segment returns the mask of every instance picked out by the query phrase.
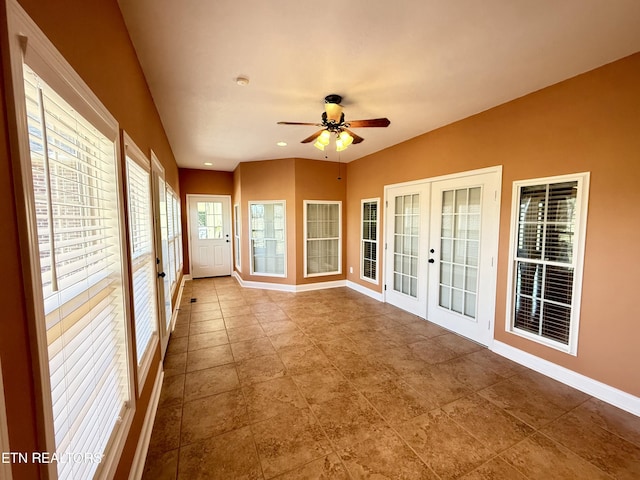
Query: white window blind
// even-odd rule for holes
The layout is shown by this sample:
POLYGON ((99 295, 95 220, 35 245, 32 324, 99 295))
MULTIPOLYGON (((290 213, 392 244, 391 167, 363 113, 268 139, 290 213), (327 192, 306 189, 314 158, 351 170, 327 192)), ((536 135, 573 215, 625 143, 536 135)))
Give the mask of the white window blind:
POLYGON ((155 258, 153 248, 153 234, 151 196, 150 175, 149 170, 142 167, 134 160, 127 156, 127 182, 130 244, 132 279, 132 293, 133 297, 137 364, 141 365, 143 359, 151 344, 151 340, 157 329, 156 276, 155 258))
POLYGON ((274 276, 285 276, 286 255, 285 214, 285 201, 280 202, 249 202, 251 241, 251 266, 252 274, 258 274, 274 276))
POLYGON ((341 202, 327 202, 305 201, 305 243, 306 253, 305 257, 306 263, 305 276, 329 275, 341 273, 341 202))
POLYGON ((167 196, 166 203, 168 234, 168 248, 169 258, 167 275, 169 276, 169 283, 172 292, 175 288, 176 276, 176 246, 175 241, 176 237, 175 220, 175 197, 170 187, 167 187, 166 194, 167 196))
POLYGON ((581 206, 583 195, 582 189, 584 177, 575 177, 552 182, 521 185, 517 185, 516 200, 515 236, 512 249, 512 267, 513 303, 510 314, 512 330, 540 340, 547 344, 556 345, 565 350, 575 350, 574 342, 577 337, 577 312, 580 287, 584 228, 586 209, 581 206))
POLYGON ((377 282, 378 244, 378 214, 379 200, 362 200, 362 206, 361 229, 361 278, 377 282))
POLYGON ((168 332, 172 317, 172 305, 170 276, 167 270, 169 270, 169 241, 167 215, 167 187, 165 182, 163 176, 157 176, 157 183, 158 207, 160 228, 162 263, 163 273, 166 274, 162 277, 163 287, 163 292, 165 315, 165 322, 164 331, 168 332))
MULTIPOLYGON (((78 452, 106 453, 130 399, 121 254, 117 169, 114 138, 106 137, 49 87, 28 65, 23 65, 24 84, 41 274, 41 283, 45 320, 56 453, 63 456, 78 452)), ((56 465, 60 479, 92 478, 99 466, 96 462, 61 462, 56 465)))

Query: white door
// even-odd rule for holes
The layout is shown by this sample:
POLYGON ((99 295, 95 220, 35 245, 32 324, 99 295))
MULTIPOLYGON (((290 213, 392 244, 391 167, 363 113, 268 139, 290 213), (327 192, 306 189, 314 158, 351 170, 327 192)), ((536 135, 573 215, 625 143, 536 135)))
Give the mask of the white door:
POLYGON ((169 274, 164 270, 168 268, 169 256, 168 231, 166 192, 166 186, 164 178, 164 170, 152 151, 152 177, 155 241, 157 280, 159 327, 162 358, 164 358, 168 343, 171 329, 172 309, 171 287, 169 274))
POLYGON ((427 304, 427 272, 426 263, 428 232, 429 196, 429 183, 386 188, 385 273, 385 298, 387 302, 424 318, 426 314, 427 304))
POLYGON ((231 220, 230 197, 223 196, 187 195, 189 218, 189 247, 192 278, 196 278, 231 275, 232 246, 231 241, 231 220))
POLYGON ((491 328, 495 311, 496 262, 499 224, 499 201, 500 175, 492 173, 435 182, 431 183, 431 204, 428 272, 428 304, 427 319, 433 322, 482 344, 488 345, 493 335, 491 328))

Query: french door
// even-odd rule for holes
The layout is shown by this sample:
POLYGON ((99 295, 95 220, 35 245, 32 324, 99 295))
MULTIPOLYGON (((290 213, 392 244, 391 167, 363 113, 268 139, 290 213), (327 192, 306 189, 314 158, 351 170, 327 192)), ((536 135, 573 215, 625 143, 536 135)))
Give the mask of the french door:
POLYGON ((492 337, 492 326, 495 310, 496 263, 498 242, 500 169, 487 172, 469 173, 443 179, 436 179, 403 186, 391 186, 386 189, 387 206, 385 247, 386 251, 385 298, 388 302, 482 344, 488 345, 492 337))
POLYGON ((192 195, 187 195, 189 226, 189 254, 191 265, 190 271, 192 278, 198 278, 230 275, 232 267, 231 260, 232 256, 231 239, 231 218, 230 197, 226 196, 192 195))
POLYGON ((155 243, 156 259, 159 325, 162 358, 164 358, 171 332, 172 306, 170 276, 168 272, 169 264, 168 221, 167 214, 166 187, 164 169, 152 151, 152 186, 154 217, 155 243))

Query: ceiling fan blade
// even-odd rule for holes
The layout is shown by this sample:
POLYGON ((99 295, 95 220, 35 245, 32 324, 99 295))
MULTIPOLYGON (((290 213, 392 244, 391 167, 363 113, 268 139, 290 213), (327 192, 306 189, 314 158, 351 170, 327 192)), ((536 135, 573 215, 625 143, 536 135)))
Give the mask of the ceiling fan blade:
POLYGON ((390 121, 386 118, 379 118, 375 119, 359 120, 351 121, 347 122, 351 128, 376 127, 386 127, 390 125, 390 121))
POLYGON ((321 129, 310 136, 301 141, 301 143, 309 143, 317 139, 324 130, 325 129, 321 129))
POLYGON ((357 144, 363 142, 364 140, 364 138, 363 138, 351 131, 345 128, 343 129, 353 137, 353 144, 357 144))
POLYGON ((315 123, 295 122, 277 122, 277 124, 282 125, 300 125, 317 126, 321 126, 323 125, 319 123, 315 123))

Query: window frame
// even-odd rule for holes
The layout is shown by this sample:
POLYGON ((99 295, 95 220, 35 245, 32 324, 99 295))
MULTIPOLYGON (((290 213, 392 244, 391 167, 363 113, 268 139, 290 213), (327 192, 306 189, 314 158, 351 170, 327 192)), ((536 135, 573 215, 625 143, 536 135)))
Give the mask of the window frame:
MULTIPOLYGON (((590 172, 579 173, 514 181, 512 189, 511 224, 510 233, 507 296, 505 322, 505 331, 540 344, 577 357, 584 259, 588 210, 590 172), (518 232, 521 188, 538 185, 547 187, 553 184, 572 182, 577 182, 577 191, 575 207, 575 239, 573 245, 572 257, 573 261, 565 265, 573 267, 572 297, 569 338, 567 344, 515 327, 514 311, 516 291, 516 264, 520 258, 517 253, 518 232)), ((557 263, 544 260, 530 263, 546 265, 557 263)))
MULTIPOLYGON (((37 345, 33 353, 34 359, 35 378, 40 378, 35 402, 44 436, 43 451, 56 452, 56 448, 46 326, 44 311, 41 307, 44 303, 42 288, 37 225, 31 167, 31 156, 24 89, 23 62, 28 65, 60 96, 96 128, 113 141, 117 208, 118 235, 116 248, 120 258, 125 345, 127 382, 125 386, 128 397, 119 420, 113 430, 105 451, 105 455, 95 474, 97 478, 111 478, 115 474, 135 413, 135 393, 130 303, 130 287, 127 273, 126 227, 123 204, 123 164, 118 122, 19 4, 16 0, 8 0, 6 4, 8 32, 8 50, 10 83, 13 95, 8 101, 8 117, 9 129, 15 133, 11 145, 14 167, 15 196, 22 228, 18 231, 24 263, 24 289, 30 300, 27 304, 27 318, 37 345)), ((53 461, 43 466, 50 478, 58 479, 57 464, 53 461)))
MULTIPOLYGON (((153 360, 154 354, 159 344, 159 326, 160 320, 159 311, 155 259, 156 259, 154 217, 153 209, 152 174, 150 161, 133 141, 127 133, 123 131, 123 139, 124 153, 123 158, 126 166, 127 157, 136 163, 148 173, 149 177, 149 203, 150 229, 151 237, 150 242, 152 259, 154 260, 152 268, 153 274, 152 288, 153 290, 153 306, 155 310, 155 318, 152 320, 154 324, 153 330, 144 352, 139 362, 137 360, 137 345, 135 308, 131 308, 131 316, 134 329, 134 343, 136 346, 136 361, 137 375, 138 397, 145 382, 153 360)), ((129 188, 128 175, 125 176, 126 192, 125 199, 128 211, 130 202, 129 195, 129 188)), ((130 248, 129 251, 129 258, 130 278, 131 285, 133 286, 133 268, 130 248)), ((131 242, 130 233, 130 224, 131 220, 128 216, 127 232, 129 236, 129 242, 131 242)), ((133 304, 135 304, 135 300, 132 288, 131 295, 133 304)))
POLYGON ((379 262, 380 253, 380 197, 377 198, 361 199, 360 218, 360 252, 359 256, 360 260, 360 279, 379 286, 380 277, 379 273, 380 269, 380 260, 379 262), (370 204, 375 203, 377 208, 376 225, 376 238, 375 242, 363 238, 364 212, 364 208, 365 204, 370 204), (376 244, 376 256, 375 260, 376 264, 376 278, 372 279, 364 275, 364 246, 365 242, 374 243, 376 244))
POLYGON ((303 200, 303 268, 304 278, 309 278, 327 276, 342 275, 342 201, 330 200, 303 200), (338 237, 323 237, 308 239, 308 226, 307 222, 308 210, 308 205, 338 205, 338 237), (329 272, 308 273, 308 244, 309 240, 315 241, 322 240, 337 240, 338 246, 338 270, 329 272))
POLYGON ((249 248, 250 275, 255 276, 259 276, 281 278, 287 278, 287 221, 286 200, 250 200, 248 204, 249 248), (284 266, 282 275, 278 273, 274 274, 273 273, 255 272, 254 251, 252 233, 252 221, 253 219, 251 211, 252 205, 267 205, 270 204, 282 204, 283 210, 283 234, 284 260, 284 266))

